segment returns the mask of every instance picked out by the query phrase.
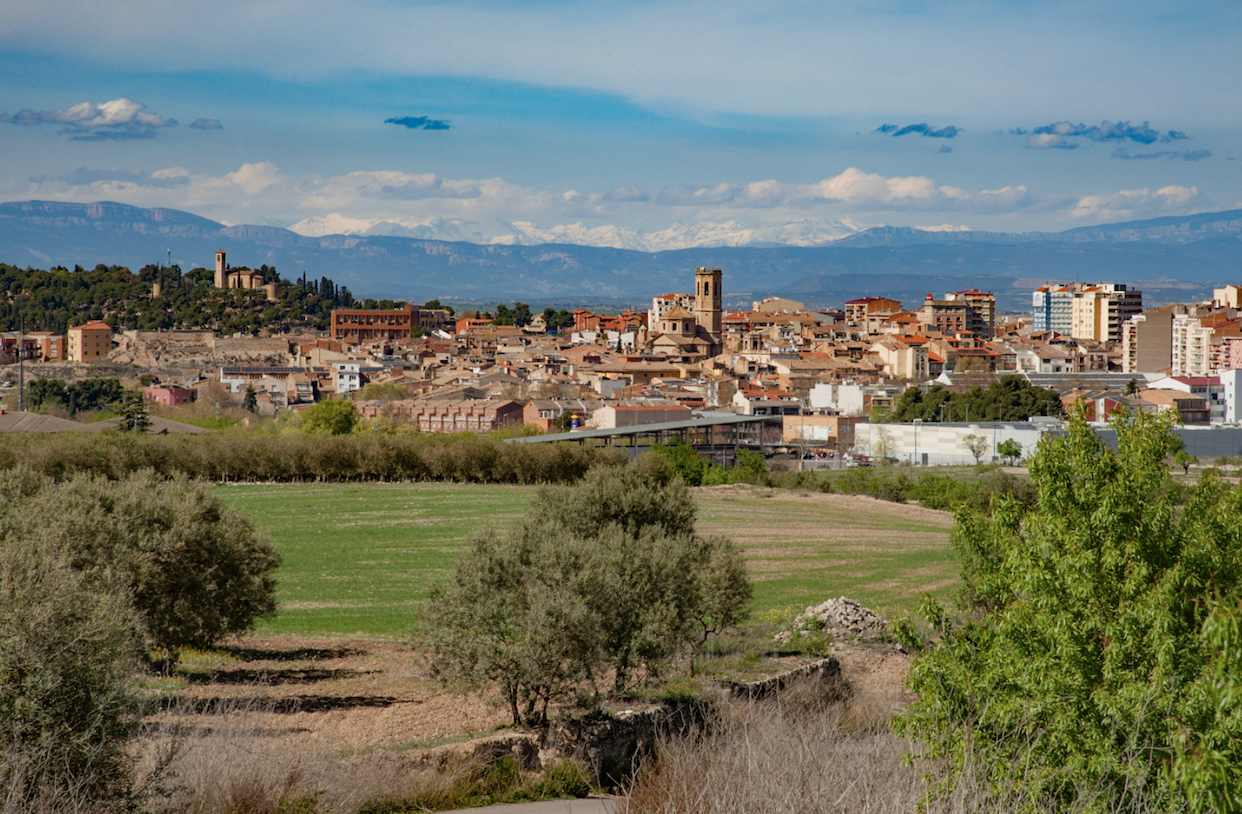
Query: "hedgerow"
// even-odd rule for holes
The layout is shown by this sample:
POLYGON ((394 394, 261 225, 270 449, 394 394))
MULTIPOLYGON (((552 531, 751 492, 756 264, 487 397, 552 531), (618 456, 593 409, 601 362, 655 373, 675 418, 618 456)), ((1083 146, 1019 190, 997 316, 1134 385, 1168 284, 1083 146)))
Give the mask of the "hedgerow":
POLYGON ((221 482, 453 481, 457 482, 534 484, 575 482, 594 466, 620 463, 619 453, 570 444, 506 444, 498 439, 480 435, 317 435, 232 432, 197 435, 140 435, 110 432, 91 434, 77 432, 50 434, 7 433, 0 436, 0 471, 21 465, 60 481, 81 473, 117 480, 146 469, 164 478, 179 476, 221 482))

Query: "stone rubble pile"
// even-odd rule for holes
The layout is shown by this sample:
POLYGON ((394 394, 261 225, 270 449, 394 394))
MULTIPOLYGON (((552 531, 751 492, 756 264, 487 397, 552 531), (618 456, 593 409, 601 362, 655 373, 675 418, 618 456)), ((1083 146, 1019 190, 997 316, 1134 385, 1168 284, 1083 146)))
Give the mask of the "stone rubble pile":
POLYGON ((783 643, 787 641, 797 632, 825 631, 840 639, 873 639, 882 636, 888 629, 884 619, 854 600, 844 597, 827 600, 817 605, 808 607, 795 618, 789 630, 782 631, 775 635, 776 640, 783 643))

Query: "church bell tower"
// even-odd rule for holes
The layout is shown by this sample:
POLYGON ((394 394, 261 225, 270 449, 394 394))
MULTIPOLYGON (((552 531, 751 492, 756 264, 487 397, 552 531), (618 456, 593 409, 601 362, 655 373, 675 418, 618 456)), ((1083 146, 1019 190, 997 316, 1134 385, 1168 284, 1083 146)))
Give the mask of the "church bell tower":
POLYGON ((695 322, 710 336, 715 353, 722 347, 722 297, 721 288, 722 270, 718 268, 710 269, 700 266, 695 273, 695 322))

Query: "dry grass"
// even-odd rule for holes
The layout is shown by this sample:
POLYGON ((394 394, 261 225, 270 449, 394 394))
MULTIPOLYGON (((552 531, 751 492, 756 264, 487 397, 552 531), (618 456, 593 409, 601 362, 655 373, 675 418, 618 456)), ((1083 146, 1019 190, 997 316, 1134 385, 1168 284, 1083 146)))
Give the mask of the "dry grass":
POLYGON ((260 701, 226 701, 198 711, 184 708, 163 714, 155 732, 143 740, 138 774, 147 782, 154 776, 161 755, 172 755, 158 783, 149 783, 147 803, 153 810, 202 814, 275 814, 279 812, 352 812, 377 801, 415 796, 425 788, 453 781, 453 775, 419 763, 402 754, 385 751, 349 756, 325 744, 281 736, 261 722, 272 712, 260 701))
POLYGON ((182 702, 155 721, 141 742, 137 768, 142 789, 141 810, 157 814, 383 814, 387 812, 437 811, 502 802, 584 795, 589 791, 587 771, 583 765, 563 760, 544 767, 543 773, 524 770, 510 755, 481 755, 470 749, 428 751, 379 749, 349 752, 329 747, 328 742, 286 737, 261 721, 272 714, 271 704, 257 700, 249 702, 226 701, 200 709, 182 702))
POLYGON ((803 814, 810 812, 850 814, 965 814, 969 812, 1113 812, 1120 814, 1145 814, 1159 810, 1143 800, 1120 807, 1110 804, 1104 795, 1083 789, 1074 804, 1054 806, 1025 794, 1018 785, 999 790, 987 788, 970 765, 946 795, 930 798, 928 785, 944 775, 942 766, 919 759, 915 745, 890 733, 888 722, 902 705, 901 697, 872 695, 841 701, 828 696, 809 697, 804 686, 775 699, 756 702, 721 701, 720 716, 712 727, 660 744, 655 761, 642 768, 615 810, 619 814, 803 814))

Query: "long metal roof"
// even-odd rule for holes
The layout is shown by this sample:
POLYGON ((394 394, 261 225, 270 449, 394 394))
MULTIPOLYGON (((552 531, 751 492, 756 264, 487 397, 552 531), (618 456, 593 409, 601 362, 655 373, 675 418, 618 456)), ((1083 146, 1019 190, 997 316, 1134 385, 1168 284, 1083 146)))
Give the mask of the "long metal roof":
POLYGON ((682 430, 782 420, 783 416, 759 416, 716 414, 688 420, 634 425, 611 429, 596 429, 580 430, 561 433, 505 439, 505 443, 549 443, 563 441, 575 441, 588 439, 682 430))

